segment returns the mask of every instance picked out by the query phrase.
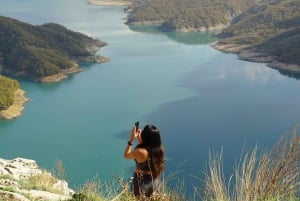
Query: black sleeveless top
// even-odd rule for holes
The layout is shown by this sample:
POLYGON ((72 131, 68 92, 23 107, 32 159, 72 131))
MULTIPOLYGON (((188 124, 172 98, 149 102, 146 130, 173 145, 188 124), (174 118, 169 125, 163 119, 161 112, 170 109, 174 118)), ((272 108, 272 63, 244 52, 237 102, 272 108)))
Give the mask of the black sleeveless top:
MULTIPOLYGON (((151 171, 150 162, 150 157, 149 152, 147 148, 142 148, 144 149, 146 149, 148 153, 148 157, 144 162, 140 163, 136 160, 135 159, 136 165, 136 169, 141 170, 147 172, 147 171, 151 171)), ((139 147, 139 144, 136 148, 140 148, 142 147, 139 147)))
POLYGON ((148 172, 146 171, 151 171, 151 169, 149 165, 150 165, 150 162, 148 157, 144 162, 140 163, 137 162, 137 160, 135 160, 136 164, 136 169, 144 171, 148 172))

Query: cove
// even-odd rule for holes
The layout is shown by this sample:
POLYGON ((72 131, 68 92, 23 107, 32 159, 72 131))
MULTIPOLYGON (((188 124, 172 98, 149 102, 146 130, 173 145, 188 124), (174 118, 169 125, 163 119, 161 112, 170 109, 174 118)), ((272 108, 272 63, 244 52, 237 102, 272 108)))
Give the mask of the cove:
POLYGON ((98 53, 111 59, 109 63, 95 64, 81 64, 84 70, 57 84, 40 84, 21 81, 21 86, 25 91, 29 100, 21 117, 11 121, 0 121, 0 157, 10 159, 16 157, 34 158, 41 167, 52 170, 55 159, 59 159, 63 162, 69 183, 75 188, 86 181, 97 176, 102 181, 113 181, 117 177, 129 178, 133 167, 133 161, 124 161, 122 154, 127 142, 130 130, 135 121, 139 120, 142 126, 149 123, 157 125, 163 137, 167 161, 165 176, 178 171, 178 179, 184 180, 190 195, 192 185, 201 186, 201 182, 193 176, 201 177, 207 163, 209 150, 224 150, 224 170, 230 174, 242 150, 252 147, 257 144, 264 147, 271 146, 286 132, 300 121, 300 85, 297 79, 283 75, 276 70, 268 68, 263 64, 254 63, 238 60, 236 55, 222 53, 211 48, 208 43, 215 39, 209 33, 180 34, 176 33, 162 33, 151 27, 129 27, 123 23, 125 15, 122 7, 99 7, 88 5, 82 0, 47 1, 31 0, 24 2, 13 0, 1 2, 0 14, 34 24, 41 24, 47 22, 57 22, 73 30, 101 39, 109 44, 98 53))

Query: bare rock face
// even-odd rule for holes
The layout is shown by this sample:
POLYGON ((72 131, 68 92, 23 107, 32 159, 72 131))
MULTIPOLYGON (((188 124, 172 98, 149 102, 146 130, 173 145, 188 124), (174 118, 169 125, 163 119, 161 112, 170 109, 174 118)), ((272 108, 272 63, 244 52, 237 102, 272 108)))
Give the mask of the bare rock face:
MULTIPOLYGON (((0 200, 11 201, 34 201, 38 200, 57 201, 69 200, 74 193, 74 191, 68 187, 68 183, 66 181, 57 179, 52 176, 51 173, 43 171, 38 167, 37 163, 33 160, 21 158, 16 158, 12 160, 6 160, 0 158, 0 200), (42 175, 46 175, 47 178, 51 178, 54 182, 52 186, 50 186, 51 192, 46 191, 42 190, 37 190, 39 186, 34 186, 35 189, 30 189, 26 183, 29 183, 30 178, 42 175)), ((43 178, 42 176, 38 178, 43 178)))
POLYGON ((31 176, 38 175, 36 174, 41 174, 42 172, 38 167, 38 166, 34 160, 25 159, 21 158, 15 158, 17 159, 9 160, 0 159, 0 175, 2 171, 2 175, 9 175, 15 179, 17 180, 21 179, 25 179, 31 176))

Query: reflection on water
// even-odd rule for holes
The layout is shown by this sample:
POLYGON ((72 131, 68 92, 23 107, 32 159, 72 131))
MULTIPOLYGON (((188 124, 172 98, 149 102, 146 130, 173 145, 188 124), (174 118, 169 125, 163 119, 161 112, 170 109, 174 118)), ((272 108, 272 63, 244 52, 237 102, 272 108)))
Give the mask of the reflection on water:
POLYGON ((147 33, 152 34, 161 34, 164 32, 159 31, 159 25, 129 25, 130 30, 137 32, 139 32, 147 34, 147 33))
POLYGON ((300 78, 300 73, 288 71, 286 70, 278 70, 280 74, 281 74, 290 78, 296 78, 294 79, 299 80, 300 78))
POLYGON ((186 33, 173 32, 169 32, 165 34, 171 39, 179 43, 190 45, 208 44, 215 41, 218 39, 214 36, 213 32, 206 32, 198 33, 200 32, 186 33))
POLYGON ((215 32, 193 32, 189 33, 171 32, 161 32, 159 29, 159 25, 130 25, 129 28, 133 31, 149 34, 163 34, 165 35, 170 39, 174 41, 182 44, 191 45, 208 44, 213 42, 217 40, 217 38, 214 33, 215 32))

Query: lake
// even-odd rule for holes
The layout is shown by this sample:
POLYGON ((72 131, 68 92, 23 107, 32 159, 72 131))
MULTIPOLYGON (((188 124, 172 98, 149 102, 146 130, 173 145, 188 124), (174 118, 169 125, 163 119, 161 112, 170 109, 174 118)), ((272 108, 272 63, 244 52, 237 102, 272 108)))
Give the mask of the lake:
POLYGON ((11 121, 0 121, 0 157, 7 159, 21 157, 34 159, 43 168, 51 170, 56 160, 62 160, 68 181, 73 189, 86 181, 96 177, 103 181, 115 181, 117 177, 129 178, 135 163, 123 159, 123 152, 127 142, 131 128, 138 119, 142 125, 153 124, 160 129, 167 159, 165 176, 178 172, 174 180, 184 181, 190 194, 192 185, 200 186, 202 182, 193 176, 202 177, 207 163, 209 150, 219 151, 223 148, 225 172, 230 174, 244 147, 247 149, 255 146, 270 147, 284 134, 300 122, 300 80, 280 74, 277 70, 268 68, 265 64, 253 63, 239 60, 235 54, 224 54, 210 47, 209 43, 215 40, 211 33, 162 33, 156 30, 154 26, 128 26, 124 24, 125 14, 122 7, 99 7, 86 4, 84 0, 52 0, 48 1, 32 0, 1 0, 0 14, 18 19, 36 25, 48 22, 55 22, 74 30, 102 40, 109 44, 98 53, 110 58, 110 62, 99 64, 82 64, 83 72, 71 76, 62 82, 53 84, 43 84, 21 81, 21 88, 26 91, 26 95, 30 100, 26 103, 24 113, 18 118, 11 121))

